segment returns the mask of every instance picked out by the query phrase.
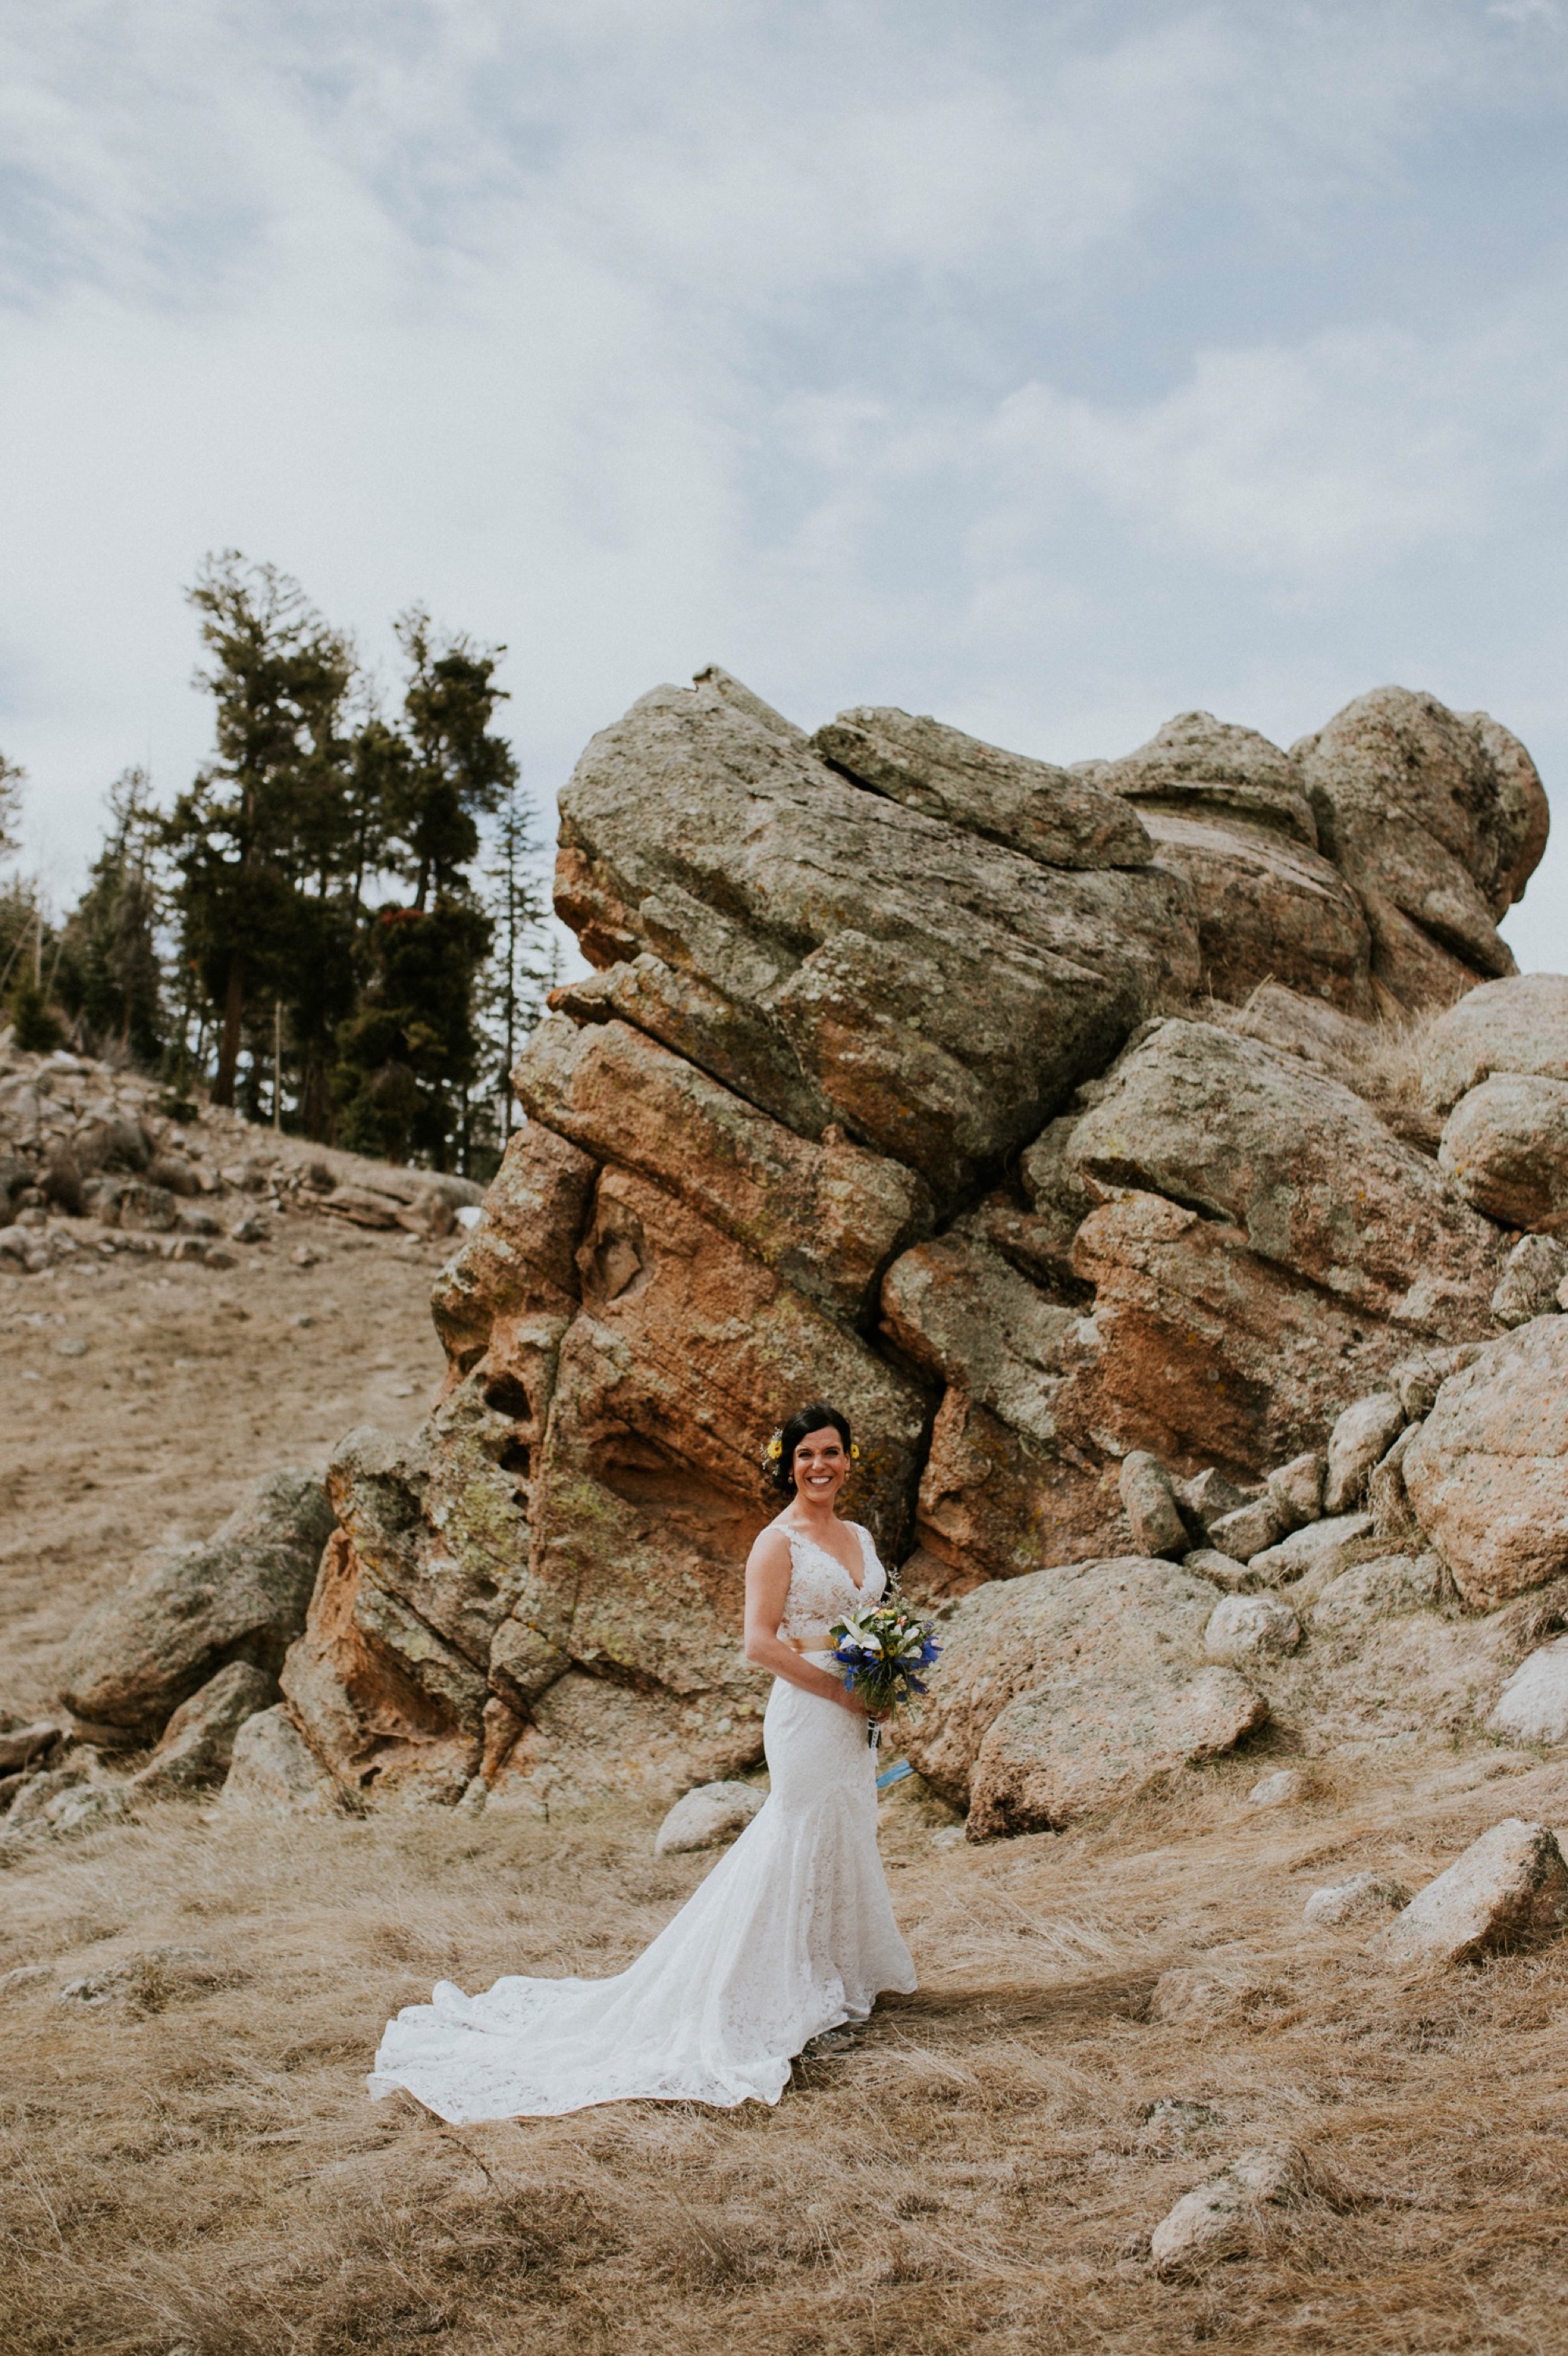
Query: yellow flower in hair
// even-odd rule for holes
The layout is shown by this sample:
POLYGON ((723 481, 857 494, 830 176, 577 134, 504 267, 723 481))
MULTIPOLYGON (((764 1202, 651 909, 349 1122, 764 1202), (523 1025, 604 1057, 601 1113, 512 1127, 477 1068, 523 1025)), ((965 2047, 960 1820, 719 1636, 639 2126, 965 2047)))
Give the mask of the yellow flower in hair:
POLYGON ((852 1460, 858 1461, 860 1454, 858 1444, 852 1442, 850 1447, 849 1453, 852 1460))
POLYGON ((775 1462, 782 1457, 782 1440, 781 1433, 776 1432, 768 1443, 766 1453, 768 1460, 775 1462))

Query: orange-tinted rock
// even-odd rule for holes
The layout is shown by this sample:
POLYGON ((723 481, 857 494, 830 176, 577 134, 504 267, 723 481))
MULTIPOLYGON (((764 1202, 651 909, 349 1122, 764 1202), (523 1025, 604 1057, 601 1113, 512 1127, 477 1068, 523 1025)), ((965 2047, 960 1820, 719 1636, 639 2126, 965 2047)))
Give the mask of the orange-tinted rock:
POLYGON ((1355 1013, 1371 1014, 1370 932, 1359 897, 1330 861, 1289 836, 1267 829, 1221 825, 1208 817, 1148 810, 1144 820, 1164 862, 1187 879, 1196 908, 1204 989, 1217 997, 1241 1002, 1262 983, 1274 981, 1355 1013))
POLYGON ((570 1645, 574 1657, 682 1693, 711 1686, 751 1692, 757 1680, 739 1655, 741 1569, 753 1535, 774 1512, 759 1476, 768 1436, 805 1398, 825 1397, 851 1417, 861 1450, 849 1511, 870 1526, 887 1561, 901 1555, 929 1410, 919 1387, 762 1263, 656 1186, 627 1171, 605 1171, 581 1250, 583 1308, 562 1344, 555 1405, 531 1483, 532 1573, 552 1595, 571 1599, 570 1645))
POLYGON ((1147 1447, 1170 1464, 1190 1468, 1213 1463, 1255 1477, 1321 1441, 1346 1398, 1371 1387, 1410 1347, 1410 1332, 1358 1313, 1253 1250, 1243 1232, 1156 1195, 1128 1193, 1094 1212, 1079 1233, 1076 1265, 1096 1290, 1094 1325, 1100 1341, 1095 1370, 1083 1377, 1082 1416, 1112 1447, 1147 1447))
POLYGON ((1469 1366, 1447 1378, 1402 1460, 1406 1493, 1423 1528, 1448 1562, 1460 1593, 1473 1609, 1485 1611, 1568 1570, 1568 1315, 1538 1317, 1485 1348, 1469 1366))
POLYGON ((1496 1074, 1532 1075, 1568 1083, 1568 975, 1530 973, 1481 985, 1434 1022, 1421 1045, 1423 1099, 1435 1111, 1445 1114, 1466 1094, 1496 1074))
POLYGON ((585 1214, 595 1164, 581 1150, 540 1123, 530 1123, 513 1135, 486 1200, 481 1224, 436 1280, 432 1304, 436 1328, 451 1360, 465 1372, 484 1351, 496 1316, 521 1312, 569 1312, 575 1296, 575 1254, 585 1214))
POLYGON ((948 1389, 936 1420, 916 1506, 918 1551, 904 1567, 905 1586, 929 1597, 964 1593, 985 1580, 1008 1579, 1057 1564, 1079 1560, 1121 1541, 1125 1527, 1117 1495, 1116 1469, 1085 1446, 1063 1440, 1042 1445, 955 1387, 948 1389))
POLYGON ((1466 1198, 1490 1218, 1508 1226, 1556 1235, 1568 1229, 1568 1080, 1509 1073, 1492 1076, 1458 1102, 1444 1129, 1439 1160, 1466 1198))
POLYGON ((800 1290, 843 1314, 858 1315, 880 1270, 901 1244, 930 1226, 930 1200, 922 1181, 900 1165, 851 1144, 831 1128, 819 1144, 802 1138, 658 1044, 618 1020, 579 1028, 562 1016, 542 1023, 517 1067, 513 1084, 529 1112, 591 1153, 641 1173, 682 1201, 800 1290))
POLYGON ((1315 851, 1319 848, 1316 825, 1298 766, 1290 755, 1253 729, 1220 722, 1211 712, 1195 711, 1175 715, 1144 746, 1117 760, 1091 765, 1092 782, 1135 803, 1145 822, 1152 812, 1194 817, 1273 834, 1315 851))

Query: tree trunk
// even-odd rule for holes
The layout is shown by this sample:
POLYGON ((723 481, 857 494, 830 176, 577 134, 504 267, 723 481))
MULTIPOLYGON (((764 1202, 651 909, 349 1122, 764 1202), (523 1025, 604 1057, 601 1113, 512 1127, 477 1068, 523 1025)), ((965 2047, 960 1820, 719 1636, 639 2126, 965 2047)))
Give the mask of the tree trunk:
POLYGON ((221 1035, 211 1101, 216 1106, 231 1108, 234 1102, 237 1068, 241 1043, 244 1003, 244 960, 237 952, 231 959, 228 970, 221 1035))

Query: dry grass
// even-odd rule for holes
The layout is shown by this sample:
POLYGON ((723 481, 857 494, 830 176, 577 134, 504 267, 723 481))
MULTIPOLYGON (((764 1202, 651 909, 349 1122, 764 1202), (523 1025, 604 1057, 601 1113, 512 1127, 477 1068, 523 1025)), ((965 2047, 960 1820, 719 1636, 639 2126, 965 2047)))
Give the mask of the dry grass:
POLYGON ((0 1969, 45 1961, 53 1977, 4 1994, 0 2345, 20 2356, 326 2356, 430 2344, 447 2351, 758 2351, 758 2356, 1022 2356, 1026 2351, 1238 2350, 1534 2352, 1568 2347, 1561 2291, 1568 2210, 1568 1947, 1433 1982, 1391 1974, 1354 1933, 1303 1931, 1305 1892, 1368 1864, 1419 1879, 1516 1804, 1548 1815, 1568 1794, 1563 1768, 1423 1797, 1414 1762, 1278 1818, 1240 1805, 1260 1762, 1233 1760, 1069 1837, 935 1852, 918 1806, 885 1804, 895 1900, 921 1965, 922 1993, 883 2010, 855 2051, 803 2064, 777 2110, 619 2105, 557 2120, 452 2131, 404 2103, 371 2106, 361 2083, 381 2020, 445 1973, 473 1987, 510 1969, 614 1971, 699 1879, 707 1859, 652 1859, 649 1822, 625 1812, 547 1827, 517 1818, 392 1817, 312 1826, 202 1821, 186 1806, 33 1857, 5 1877, 0 1969), (1148 2229, 1180 2193, 1239 2147, 1283 2136, 1305 2147, 1318 2189, 1257 2254, 1182 2285, 1156 2281, 1144 2254, 1148 2229), (1195 1961, 1236 1989, 1228 2019, 1169 2027, 1143 2017, 1158 1971, 1195 1961), (153 1962, 120 1998, 89 2010, 59 1996, 64 1980, 150 1947, 207 1951, 153 1962), (1144 2123, 1162 2097, 1199 2102, 1216 2115, 1180 2142, 1144 2123))

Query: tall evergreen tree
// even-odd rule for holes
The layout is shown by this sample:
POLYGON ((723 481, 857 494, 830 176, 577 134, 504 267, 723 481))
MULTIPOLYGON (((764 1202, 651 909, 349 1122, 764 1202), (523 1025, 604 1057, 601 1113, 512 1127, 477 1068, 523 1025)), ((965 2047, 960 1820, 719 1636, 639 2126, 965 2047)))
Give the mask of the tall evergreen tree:
POLYGON ((0 859, 11 856, 19 846, 18 824, 22 798, 21 789, 26 778, 26 771, 0 752, 0 859))
POLYGON ((166 1038, 158 937, 161 897, 155 858, 162 821, 153 806, 148 775, 143 768, 128 768, 108 791, 109 827, 82 897, 64 924, 57 989, 61 1003, 77 1020, 86 1045, 101 1054, 111 1043, 143 1065, 152 1065, 161 1054, 166 1038))
POLYGON ((441 1168, 471 1162, 477 1145, 476 1106, 487 1101, 480 1023, 481 974, 494 937, 492 920, 475 888, 471 869, 481 846, 480 820, 495 813, 518 779, 514 755, 491 722, 506 693, 494 680, 503 648, 479 646, 464 635, 439 637, 423 609, 400 618, 397 635, 408 669, 396 747, 382 741, 377 747, 382 864, 413 887, 412 904, 382 905, 368 929, 371 971, 357 1009, 339 1028, 336 1082, 346 1144, 402 1161, 417 1152, 441 1168))
POLYGON ((269 564, 251 565, 231 550, 205 562, 188 596, 199 614, 209 663, 197 677, 217 701, 216 757, 177 804, 165 832, 180 877, 177 894, 186 957, 195 964, 220 1021, 213 1101, 232 1105, 248 1018, 268 1032, 274 1001, 309 995, 325 1012, 349 985, 343 972, 323 979, 341 959, 341 930, 318 912, 331 897, 357 829, 346 774, 345 711, 356 668, 350 645, 311 608, 297 584, 269 564), (297 988, 306 974, 317 984, 308 993, 297 988))
POLYGON ((539 847, 531 808, 515 785, 507 792, 499 812, 486 874, 493 887, 490 904, 494 943, 486 1012, 499 1060, 495 1087, 502 1108, 502 1142, 512 1134, 518 1111, 510 1079, 522 1043, 540 1019, 547 991, 558 979, 559 953, 549 933, 550 906, 538 873, 539 847))

